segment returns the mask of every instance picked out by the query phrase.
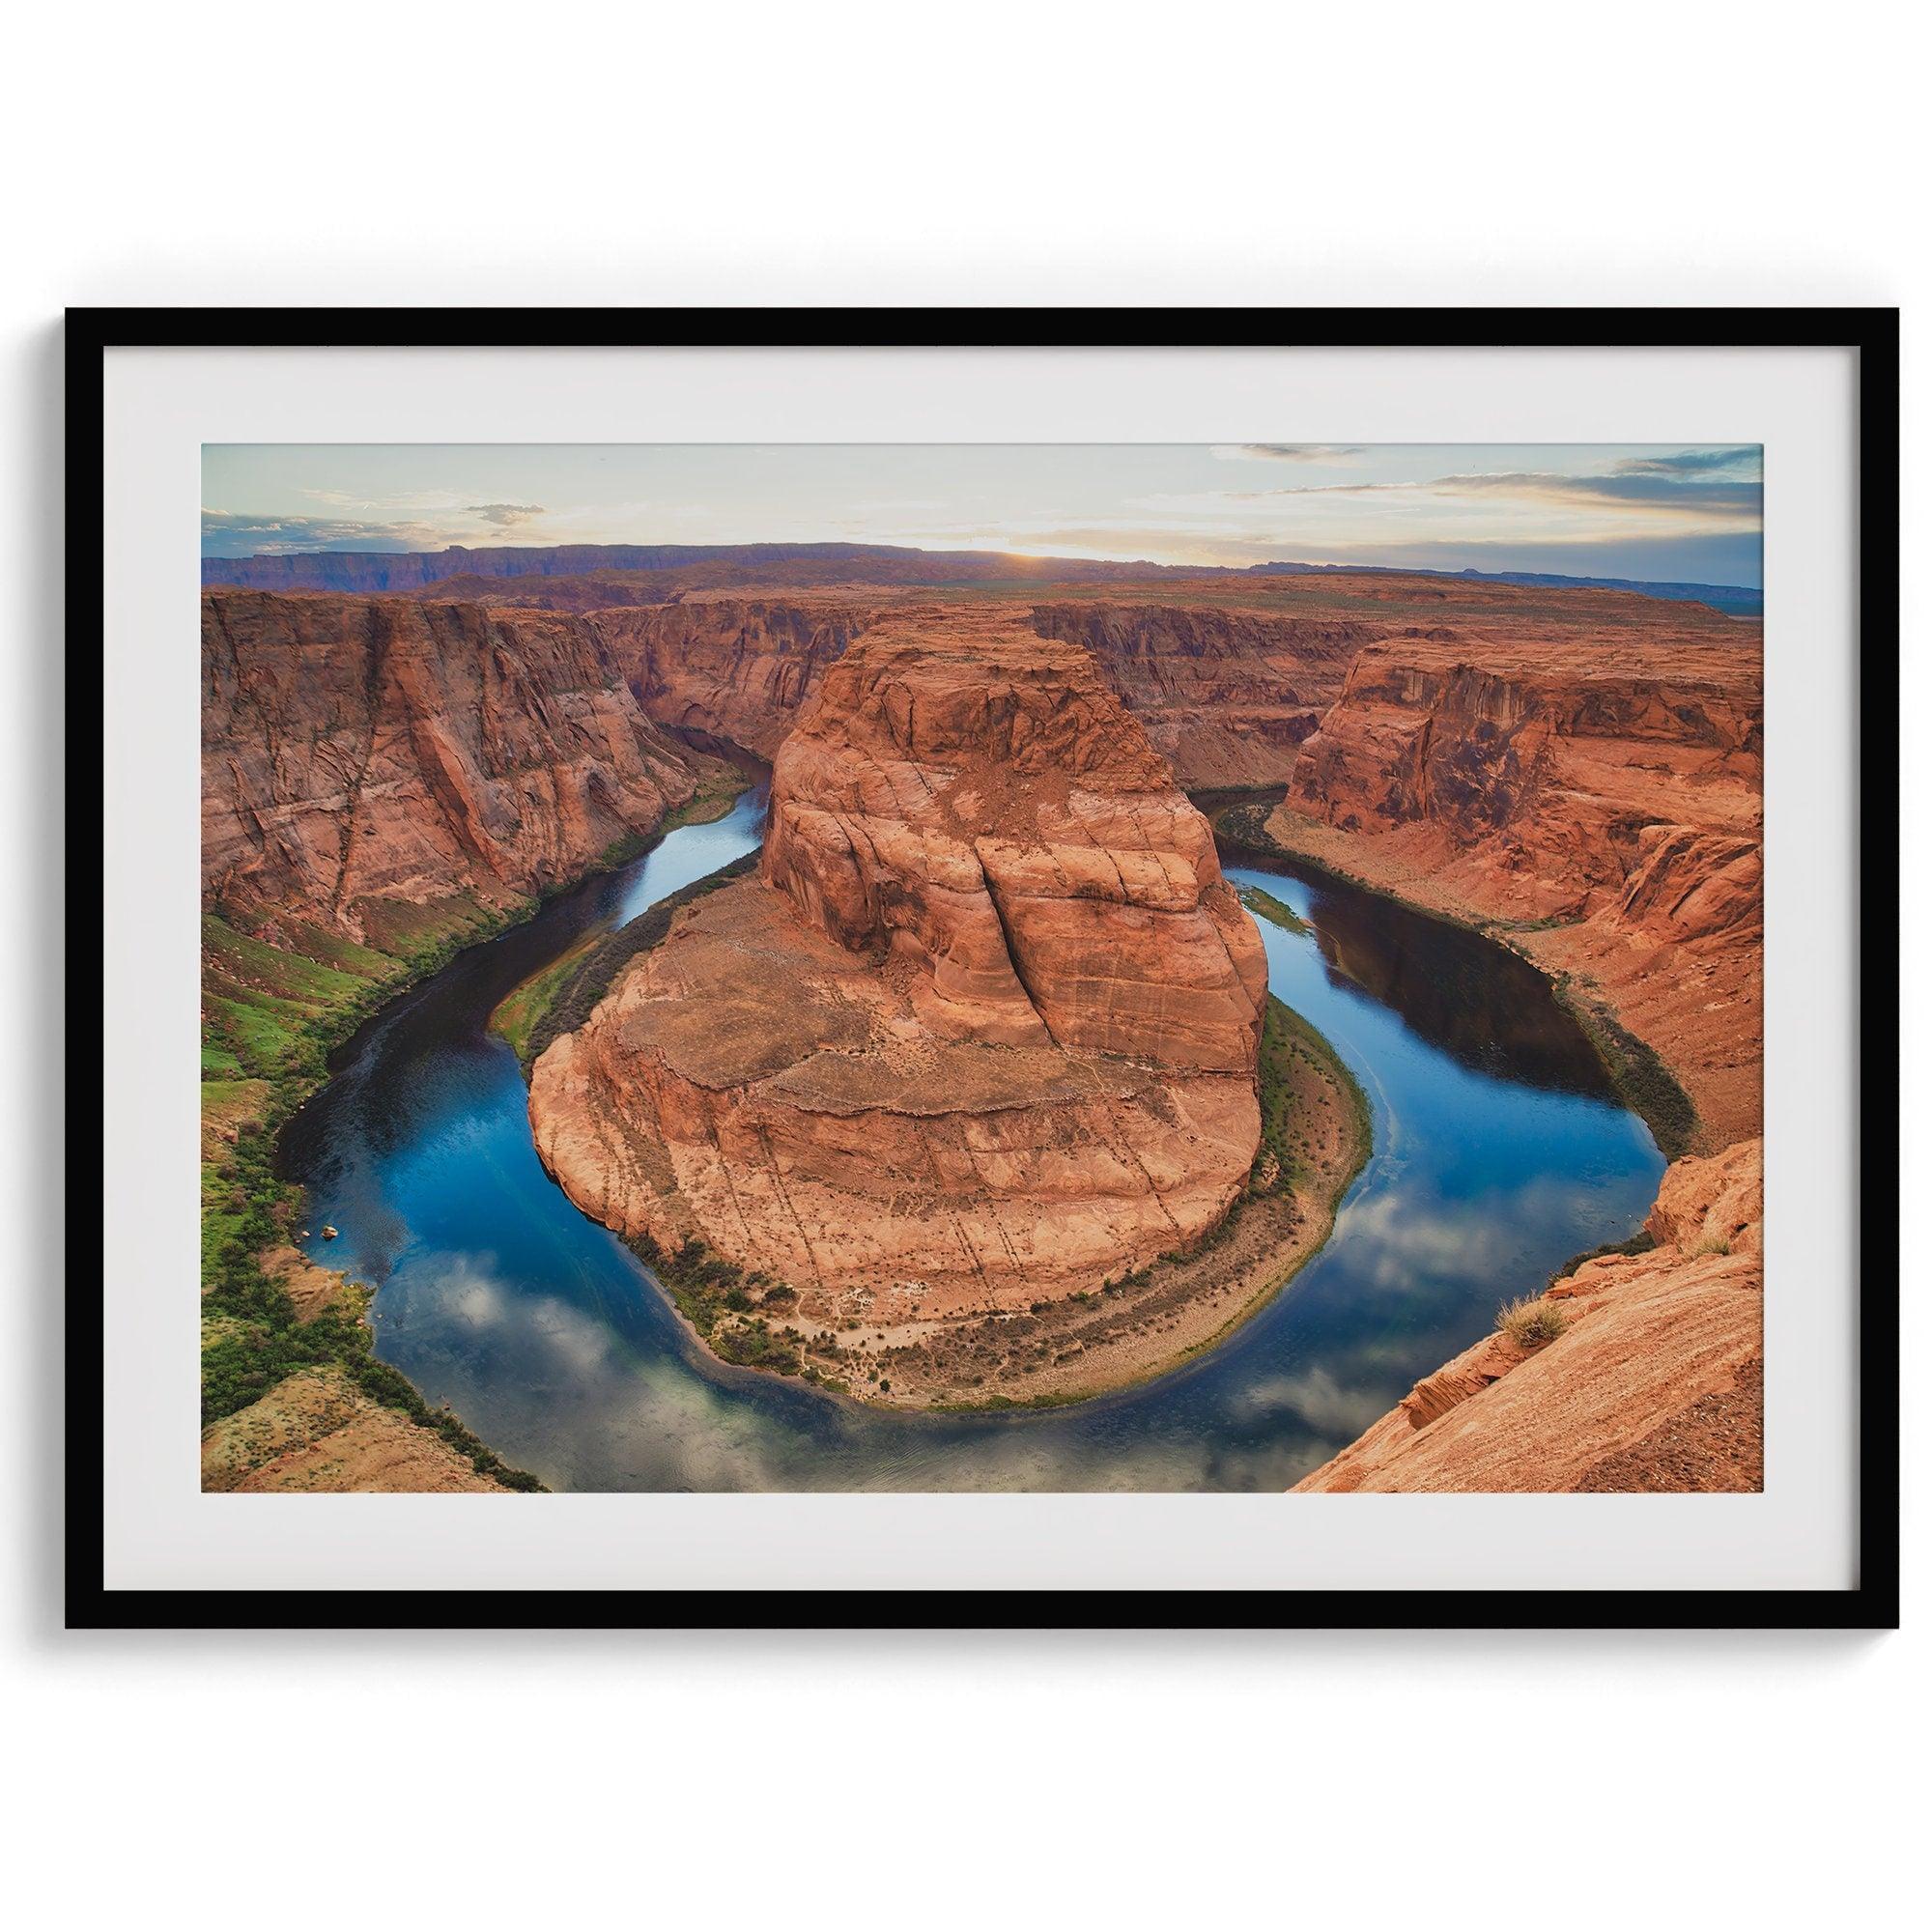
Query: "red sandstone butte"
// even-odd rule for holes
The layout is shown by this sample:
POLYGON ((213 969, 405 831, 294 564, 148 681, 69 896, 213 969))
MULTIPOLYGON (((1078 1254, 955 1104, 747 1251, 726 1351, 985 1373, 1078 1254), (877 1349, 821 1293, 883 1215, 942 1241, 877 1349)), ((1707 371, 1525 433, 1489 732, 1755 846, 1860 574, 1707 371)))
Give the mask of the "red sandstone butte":
POLYGON ((1209 829, 1080 646, 1039 638, 1021 614, 924 608, 883 618, 829 667, 778 758, 761 874, 699 899, 617 981, 582 1030, 554 1042, 534 1066, 529 1106, 539 1153, 577 1204, 616 1229, 672 1245, 694 1233, 724 1256, 789 1280, 807 1318, 915 1321, 1068 1294, 1180 1245, 1213 1226, 1244 1184, 1258 1142, 1257 1050, 1266 967, 1257 932, 1221 875, 1209 829))

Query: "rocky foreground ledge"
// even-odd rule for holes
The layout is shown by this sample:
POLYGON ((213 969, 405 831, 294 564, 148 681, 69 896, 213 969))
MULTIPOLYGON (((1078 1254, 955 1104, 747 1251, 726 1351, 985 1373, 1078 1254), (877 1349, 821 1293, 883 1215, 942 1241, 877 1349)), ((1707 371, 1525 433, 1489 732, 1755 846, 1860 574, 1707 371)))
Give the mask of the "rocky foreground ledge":
POLYGON ((1762 1141, 1753 1138, 1711 1158, 1680 1160, 1666 1172, 1646 1228, 1651 1249, 1584 1260, 1510 1322, 1426 1378, 1350 1447, 1298 1483, 1297 1492, 1756 1492, 1763 1487, 1762 1378, 1763 1336, 1762 1141))
POLYGON ((1210 830, 1080 645, 1041 639, 1019 613, 936 609, 895 612, 830 666, 778 757, 761 874, 705 895, 616 981, 582 1028, 552 1043, 532 1067, 530 1108, 537 1151, 575 1202, 643 1251, 718 1353, 902 1404, 1062 1400, 1137 1377, 1211 1338, 1326 1233, 1325 1208, 1366 1152, 1366 1125, 1331 1055, 1281 1009, 1264 1030, 1266 969, 1259 935, 1220 872, 1210 830), (1229 1237, 1229 1209, 1264 1196, 1269 1223, 1229 1237))

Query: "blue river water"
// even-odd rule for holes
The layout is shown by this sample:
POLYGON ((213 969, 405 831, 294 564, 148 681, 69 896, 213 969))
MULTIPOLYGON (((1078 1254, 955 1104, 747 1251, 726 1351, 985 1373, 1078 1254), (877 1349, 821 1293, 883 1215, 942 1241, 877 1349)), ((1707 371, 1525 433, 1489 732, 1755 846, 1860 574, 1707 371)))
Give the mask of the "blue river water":
POLYGON ((1493 944, 1321 876, 1231 862, 1230 878, 1265 888, 1314 925, 1308 936, 1262 921, 1272 991, 1325 1034, 1363 1084, 1374 1113, 1375 1153, 1342 1206, 1331 1239, 1275 1299, 1212 1350, 1156 1380, 1067 1408, 966 1416, 887 1412, 715 1361, 695 1343, 637 1260, 550 1181, 532 1149, 519 1065, 486 1024, 503 995, 591 928, 618 924, 757 844, 765 794, 746 793, 724 820, 674 831, 641 860, 560 896, 528 924, 474 949, 382 1012, 337 1054, 330 1081, 283 1133, 282 1169, 310 1189, 310 1226, 336 1225, 340 1239, 307 1243, 313 1257, 373 1284, 376 1350, 505 1458, 557 1490, 1283 1490, 1346 1443, 1441 1362, 1490 1330, 1498 1300, 1535 1289, 1571 1254, 1635 1232, 1665 1164, 1646 1127, 1614 1097, 1586 1041, 1527 965, 1493 944))

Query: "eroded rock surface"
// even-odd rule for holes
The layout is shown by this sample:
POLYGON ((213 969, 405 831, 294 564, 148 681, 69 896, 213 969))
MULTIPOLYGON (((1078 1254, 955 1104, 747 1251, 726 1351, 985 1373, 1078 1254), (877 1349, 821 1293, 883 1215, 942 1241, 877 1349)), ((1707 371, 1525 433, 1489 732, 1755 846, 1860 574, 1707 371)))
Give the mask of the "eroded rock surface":
POLYGON ((1640 642, 1539 644, 1419 637, 1376 643, 1357 655, 1339 701, 1299 753, 1290 803, 1323 823, 1373 836, 1405 837, 1412 852, 1440 859, 1450 880, 1499 913, 1528 918, 1607 912, 1643 930, 1663 925, 1678 939, 1723 930, 1756 917, 1748 883, 1687 909, 1687 890, 1754 852, 1761 822, 1762 704, 1757 652, 1739 646, 1640 642))
POLYGON ((598 634, 649 717, 667 727, 737 746, 770 762, 824 670, 872 619, 877 607, 861 602, 713 598, 654 609, 605 611, 594 620, 598 634))
POLYGON ((1384 634, 1384 625, 1330 615, 1315 616, 1179 604, 1122 604, 1091 601, 1037 606, 1033 616, 1042 635, 1084 643, 1184 787, 1271 786, 1288 782, 1300 748, 1339 694, 1354 653, 1384 634))
MULTIPOLYGON (((1339 693, 1354 650, 1385 633, 1380 623, 1188 605, 1091 600, 1026 606, 1040 636, 1082 643, 1185 788, 1284 784, 1293 770, 1296 751, 1339 693)), ((654 609, 608 609, 597 613, 596 628, 651 718, 668 727, 773 757, 828 668, 865 629, 908 608, 908 593, 878 590, 766 597, 698 595, 654 609)))
POLYGON ((428 901, 469 892, 483 905, 504 905, 581 872, 625 836, 650 830, 696 788, 691 754, 647 719, 587 623, 570 615, 373 597, 292 596, 235 589, 203 593, 203 874, 205 901, 297 917, 360 938, 367 900, 428 901))
POLYGON ((1419 632, 1367 646, 1356 656, 1341 696, 1301 749, 1287 802, 1268 823, 1278 840, 1435 907, 1513 927, 1509 940, 1547 972, 1576 976, 1666 1056, 1690 1091, 1714 1147, 1761 1125, 1762 671, 1755 632, 1740 642, 1705 625, 1682 631, 1670 606, 1661 612, 1643 632, 1582 638, 1419 632))
POLYGON ((532 1070, 531 1113, 539 1153, 579 1205, 619 1230, 674 1246, 687 1236, 794 1285, 806 1319, 918 1322, 1087 1290, 1195 1238, 1216 1222, 1245 1183, 1259 1137, 1255 1061, 1266 970, 1258 935, 1220 873, 1209 830, 1080 647, 1039 638, 1021 615, 932 609, 883 618, 830 667, 778 759, 762 875, 701 899, 620 980, 582 1031, 555 1041, 532 1070))

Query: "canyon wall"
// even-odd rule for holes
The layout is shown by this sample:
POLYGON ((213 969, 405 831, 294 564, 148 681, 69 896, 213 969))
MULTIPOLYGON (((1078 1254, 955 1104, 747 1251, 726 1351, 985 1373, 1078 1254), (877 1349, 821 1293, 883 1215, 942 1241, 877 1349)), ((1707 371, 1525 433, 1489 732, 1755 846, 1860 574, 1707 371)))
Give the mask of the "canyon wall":
POLYGON ((1637 634, 1557 638, 1413 631, 1362 648, 1337 701, 1300 750, 1286 802, 1267 823, 1278 842, 1430 906, 1500 927, 1502 936, 1549 974, 1570 977, 1666 1056, 1697 1105, 1707 1150, 1756 1131, 1761 1122, 1762 673, 1758 642, 1714 638, 1706 627, 1678 637, 1666 615, 1637 634))
MULTIPOLYGON (((1351 656, 1386 627, 1327 616, 1301 616, 1182 605, 1091 601, 1032 606, 1033 624, 1042 638, 1083 644, 1185 788, 1286 784, 1298 748, 1341 691, 1351 656)), ((853 593, 781 598, 696 597, 654 608, 604 609, 591 620, 650 715, 662 724, 737 745, 770 760, 824 671, 866 628, 906 607, 904 597, 853 593)))
POLYGON ((812 602, 718 598, 647 609, 607 610, 591 620, 612 662, 621 668, 645 713, 665 726, 735 746, 772 761, 826 666, 835 661, 876 615, 878 607, 862 602, 812 602))
POLYGON ((1204 607, 1086 602, 1037 605, 1033 620, 1042 636, 1084 643, 1184 787, 1271 786, 1286 783, 1295 768, 1298 748, 1317 728, 1322 714, 1339 695, 1354 653, 1384 634, 1380 623, 1204 607))
POLYGON ((1424 1379, 1354 1443, 1295 1485, 1298 1492, 1754 1491, 1763 1488, 1763 1142, 1753 1137, 1710 1159, 1681 1159, 1666 1172, 1646 1228, 1657 1245, 1646 1253, 1588 1260, 1547 1292, 1564 1326, 1554 1340, 1530 1351, 1496 1332, 1424 1379))
POLYGON ((619 980, 583 1028, 553 1043, 533 1067, 530 1107, 538 1152, 578 1205, 622 1232, 674 1247, 687 1236, 792 1284, 805 1321, 927 1323, 1089 1290, 1205 1233, 1244 1185, 1259 1140, 1256 1056, 1266 969, 1258 935, 1220 874, 1209 830, 1081 648, 1040 639, 1018 612, 902 611, 865 633, 826 672, 778 758, 761 875, 704 896, 619 980))
POLYGON ((504 905, 582 872, 615 841, 651 828, 696 789, 693 756, 645 717, 590 626, 572 616, 371 598, 290 597, 239 589, 202 594, 203 889, 208 902, 283 913, 360 938, 364 907, 376 899, 419 903, 469 892, 483 905, 504 905))
POLYGON ((1406 850, 1437 861, 1442 878, 1501 916, 1578 918, 1613 910, 1634 925, 1673 921, 1676 938, 1722 930, 1753 917, 1749 894, 1733 889, 1703 901, 1687 922, 1681 901, 1644 882, 1661 859, 1681 874, 1684 838, 1699 840, 1699 871, 1726 870, 1756 846, 1761 823, 1762 701, 1758 653, 1741 646, 1637 644, 1626 639, 1496 645, 1481 639, 1415 635, 1369 644, 1354 659, 1336 705, 1299 752, 1289 795, 1292 806, 1327 825, 1373 836, 1406 835, 1406 850))

